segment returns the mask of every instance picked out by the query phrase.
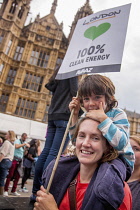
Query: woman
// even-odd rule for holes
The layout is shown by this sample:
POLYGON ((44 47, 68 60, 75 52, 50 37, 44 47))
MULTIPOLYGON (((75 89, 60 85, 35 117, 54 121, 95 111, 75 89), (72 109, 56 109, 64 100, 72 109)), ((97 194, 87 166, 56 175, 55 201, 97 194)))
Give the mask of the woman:
POLYGON ((132 135, 134 136, 130 136, 130 142, 133 150, 135 154, 135 159, 134 170, 129 180, 128 179, 128 184, 131 190, 132 194, 132 209, 135 210, 140 210, 140 201, 139 203, 140 195, 140 136, 132 135))
POLYGON ((0 195, 3 195, 4 186, 4 182, 6 177, 8 173, 8 169, 11 167, 13 158, 14 156, 14 152, 15 148, 14 143, 16 135, 15 135, 14 131, 9 130, 6 134, 5 137, 6 140, 4 142, 0 148, 0 195))
MULTIPOLYGON (((34 210, 48 210, 52 209, 55 210, 74 209, 74 207, 71 207, 75 201, 77 210, 93 210, 116 209, 131 210, 131 196, 130 191, 126 183, 124 188, 124 181, 127 175, 127 170, 131 170, 130 167, 126 168, 125 163, 123 158, 117 158, 118 155, 114 148, 109 145, 98 128, 99 123, 89 118, 83 118, 79 123, 74 138, 76 138, 76 153, 77 157, 64 158, 60 159, 50 190, 49 194, 45 194, 45 189, 42 187, 40 191, 38 191, 37 196, 37 201, 34 206, 34 210), (75 187, 74 191, 70 190, 75 187), (70 195, 75 191, 75 196, 74 194, 70 195)), ((43 179, 44 187, 46 188, 49 180, 52 169, 54 163, 52 161, 46 170, 43 175, 43 179)))
POLYGON ((40 140, 34 139, 32 139, 29 144, 30 146, 30 148, 29 148, 27 153, 24 158, 23 165, 25 167, 24 170, 24 174, 22 180, 21 189, 19 189, 20 192, 24 192, 26 193, 29 191, 25 188, 27 187, 24 187, 25 183, 30 176, 31 174, 31 170, 33 165, 36 160, 36 159, 40 154, 40 140))

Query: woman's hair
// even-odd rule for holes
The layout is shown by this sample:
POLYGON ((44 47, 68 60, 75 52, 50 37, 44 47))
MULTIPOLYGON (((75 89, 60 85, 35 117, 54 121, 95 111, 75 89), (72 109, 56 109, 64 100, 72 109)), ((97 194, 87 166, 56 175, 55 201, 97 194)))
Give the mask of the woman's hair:
POLYGON ((40 145, 40 140, 36 139, 32 139, 29 143, 30 144, 30 148, 33 147, 35 147, 36 153, 37 151, 37 150, 40 145))
POLYGON ((114 107, 115 107, 119 104, 118 103, 114 96, 115 94, 115 87, 111 80, 108 77, 100 75, 101 74, 95 74, 93 75, 89 75, 87 76, 80 82, 79 87, 78 93, 82 103, 82 97, 85 97, 90 96, 94 93, 96 95, 104 95, 106 100, 107 106, 107 111, 114 107))
POLYGON ((30 146, 30 147, 35 146, 36 140, 37 139, 33 139, 29 142, 30 146))
MULTIPOLYGON (((106 151, 103 155, 100 161, 100 163, 107 162, 108 162, 117 158, 118 156, 118 151, 113 148, 108 142, 105 138, 104 135, 103 137, 106 141, 107 150, 106 151)), ((93 119, 88 117, 83 117, 85 118, 82 118, 79 122, 76 127, 76 130, 72 139, 76 139, 78 135, 79 129, 80 126, 82 122, 88 119, 95 121, 93 119)))
POLYGON ((38 141, 37 139, 36 144, 38 148, 41 144, 41 141, 39 140, 38 141))
POLYGON ((9 135, 10 137, 10 141, 13 142, 15 141, 16 137, 16 135, 14 131, 10 130, 8 130, 9 135))
POLYGON ((138 143, 140 147, 140 136, 136 135, 131 135, 130 138, 131 139, 138 143))

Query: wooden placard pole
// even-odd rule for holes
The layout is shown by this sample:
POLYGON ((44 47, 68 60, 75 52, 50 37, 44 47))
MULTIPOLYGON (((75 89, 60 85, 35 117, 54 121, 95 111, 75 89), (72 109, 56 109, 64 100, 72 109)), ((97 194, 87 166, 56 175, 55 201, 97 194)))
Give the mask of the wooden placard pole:
POLYGON ((50 178, 49 182, 48 183, 47 190, 46 188, 46 193, 48 193, 50 189, 53 179, 56 169, 58 165, 59 160, 62 153, 63 148, 66 140, 67 135, 69 131, 70 126, 74 111, 74 109, 72 109, 72 112, 71 112, 69 120, 66 128, 65 133, 63 137, 59 151, 54 165, 50 178))

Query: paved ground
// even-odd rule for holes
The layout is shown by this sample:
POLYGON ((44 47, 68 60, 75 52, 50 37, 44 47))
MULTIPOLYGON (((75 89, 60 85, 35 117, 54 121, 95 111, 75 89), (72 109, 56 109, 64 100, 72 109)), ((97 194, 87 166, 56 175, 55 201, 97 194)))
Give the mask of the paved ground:
POLYGON ((27 181, 26 188, 30 191, 27 193, 19 192, 18 189, 19 191, 21 184, 20 186, 21 180, 20 178, 19 184, 17 190, 21 195, 20 196, 16 196, 10 195, 11 189, 10 187, 9 190, 9 196, 7 197, 0 196, 0 210, 33 210, 33 205, 34 207, 33 203, 28 202, 31 200, 29 198, 32 192, 32 187, 33 181, 32 179, 28 179, 27 181))
MULTIPOLYGON (((29 179, 27 180, 27 184, 24 186, 30 191, 27 193, 19 192, 18 189, 19 191, 21 184, 20 186, 21 182, 21 178, 19 181, 19 183, 17 188, 17 192, 21 194, 20 197, 30 197, 30 196, 32 193, 32 191, 33 179, 29 179)), ((11 189, 12 188, 9 188, 9 197, 16 197, 12 195, 10 195, 11 189)), ((12 182, 11 183, 12 185, 12 182)))
POLYGON ((0 196, 0 210, 33 210, 34 206, 34 205, 29 202, 29 198, 27 197, 4 197, 0 196))

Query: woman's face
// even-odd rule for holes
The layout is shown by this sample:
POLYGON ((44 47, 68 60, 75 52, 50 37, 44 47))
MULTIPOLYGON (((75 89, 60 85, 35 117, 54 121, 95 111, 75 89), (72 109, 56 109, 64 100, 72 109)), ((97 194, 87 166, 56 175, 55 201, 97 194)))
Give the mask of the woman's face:
POLYGON ((85 119, 81 124, 79 128, 78 134, 76 140, 76 153, 80 163, 84 165, 97 167, 99 161, 102 157, 104 152, 107 150, 106 141, 102 134, 98 129, 97 127, 99 124, 99 123, 90 119, 85 119))
POLYGON ((10 139, 10 133, 8 131, 5 136, 5 139, 8 140, 10 139))
POLYGON ((140 145, 135 141, 131 139, 130 138, 130 142, 135 155, 135 166, 140 166, 140 145))

